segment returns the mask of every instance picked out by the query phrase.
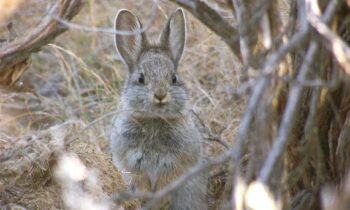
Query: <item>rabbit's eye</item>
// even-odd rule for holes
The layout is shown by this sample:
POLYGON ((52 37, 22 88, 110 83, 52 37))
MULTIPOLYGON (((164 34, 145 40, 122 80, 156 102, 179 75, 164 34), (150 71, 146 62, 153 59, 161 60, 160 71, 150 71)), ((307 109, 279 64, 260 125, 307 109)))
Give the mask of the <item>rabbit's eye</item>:
POLYGON ((176 75, 174 74, 172 77, 172 83, 175 84, 177 83, 178 79, 176 75))
POLYGON ((140 73, 138 80, 138 81, 140 84, 144 84, 145 82, 144 74, 142 73, 140 73))

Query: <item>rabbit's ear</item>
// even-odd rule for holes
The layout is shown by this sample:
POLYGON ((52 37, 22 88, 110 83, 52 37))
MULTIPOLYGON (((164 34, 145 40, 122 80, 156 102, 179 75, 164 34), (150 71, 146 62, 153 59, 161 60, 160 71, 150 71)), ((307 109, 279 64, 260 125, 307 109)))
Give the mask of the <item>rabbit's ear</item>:
POLYGON ((141 53, 143 45, 146 42, 144 33, 141 33, 142 24, 139 20, 131 11, 123 9, 118 12, 115 19, 115 27, 116 31, 124 31, 132 33, 127 35, 117 34, 115 36, 115 43, 117 50, 124 61, 128 66, 130 70, 133 70, 141 53))
POLYGON ((182 9, 180 8, 179 7, 169 19, 161 35, 160 40, 162 45, 169 49, 172 56, 176 64, 178 64, 184 50, 185 43, 186 39, 186 30, 184 13, 182 9))

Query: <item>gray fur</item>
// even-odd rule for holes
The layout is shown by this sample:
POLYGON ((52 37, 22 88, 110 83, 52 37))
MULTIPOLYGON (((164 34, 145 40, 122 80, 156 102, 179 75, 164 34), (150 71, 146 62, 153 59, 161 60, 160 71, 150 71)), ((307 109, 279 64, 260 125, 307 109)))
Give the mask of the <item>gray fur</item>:
MULTIPOLYGON (((126 171, 132 174, 123 176, 127 182, 131 180, 131 184, 139 191, 155 191, 159 190, 186 172, 194 165, 203 160, 201 136, 195 124, 187 104, 188 94, 186 89, 177 72, 177 66, 182 54, 185 43, 185 21, 182 9, 178 9, 169 19, 157 44, 149 44, 144 34, 136 34, 137 37, 130 37, 126 39, 120 35, 116 35, 117 50, 129 68, 129 75, 122 91, 119 113, 115 119, 110 138, 110 146, 113 157, 113 162, 120 171, 126 171), (155 100, 155 95, 167 95, 161 102, 155 100), (145 77, 140 83, 141 72, 145 77), (176 79, 174 84, 174 74, 176 79)), ((201 175, 189 181, 169 197, 170 209, 175 210, 207 210, 206 195, 206 175, 201 175)), ((132 24, 131 30, 141 30, 141 24, 136 16, 129 11, 123 9, 116 17, 116 30, 128 28, 122 21, 132 24)))

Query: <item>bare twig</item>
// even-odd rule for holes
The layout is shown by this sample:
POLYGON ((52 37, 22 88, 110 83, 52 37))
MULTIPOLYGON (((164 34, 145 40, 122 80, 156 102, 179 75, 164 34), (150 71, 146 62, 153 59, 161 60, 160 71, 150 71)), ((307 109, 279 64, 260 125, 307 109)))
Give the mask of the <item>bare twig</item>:
MULTIPOLYGON (((266 76, 258 79, 253 89, 252 95, 251 95, 244 115, 239 126, 238 131, 236 138, 235 143, 238 152, 234 155, 236 164, 235 165, 236 169, 235 171, 239 176, 240 170, 240 160, 243 154, 243 150, 250 126, 252 120, 254 115, 254 111, 263 94, 269 83, 270 77, 266 76)), ((309 32, 309 28, 306 21, 302 21, 301 27, 300 31, 295 34, 291 37, 289 42, 283 45, 274 53, 269 57, 264 66, 262 72, 267 75, 274 73, 277 67, 275 67, 282 58, 288 53, 297 47, 307 36, 309 32)), ((302 7, 298 12, 303 13, 302 7)), ((301 13, 300 17, 304 16, 301 13)))
POLYGON ((312 145, 312 138, 314 137, 315 133, 315 129, 317 110, 318 101, 320 93, 320 88, 316 88, 313 92, 309 104, 309 110, 307 118, 305 125, 304 132, 305 134, 301 140, 300 143, 302 145, 301 149, 300 154, 303 154, 304 158, 302 160, 300 164, 299 162, 297 168, 294 169, 292 173, 287 179, 285 182, 286 187, 285 191, 289 187, 293 187, 300 178, 301 175, 305 172, 305 168, 310 157, 310 149, 312 145))
POLYGON ((222 140, 220 136, 216 135, 213 135, 213 134, 205 139, 208 139, 206 140, 214 141, 218 143, 227 149, 231 148, 230 147, 229 143, 228 145, 224 140, 222 140))
POLYGON ((237 37, 238 33, 237 29, 232 26, 221 16, 213 9, 203 1, 199 0, 169 0, 174 2, 183 7, 194 15, 199 20, 216 34, 221 37, 224 41, 230 48, 233 53, 242 61, 242 55, 240 51, 240 45, 239 41, 237 37))
MULTIPOLYGON (((265 183, 268 182, 274 167, 277 162, 281 157, 286 147, 287 140, 292 127, 295 121, 296 112, 303 87, 299 85, 294 85, 289 94, 288 101, 284 114, 282 118, 281 125, 271 150, 264 164, 262 169, 259 174, 258 179, 265 183)), ((318 48, 317 44, 315 42, 311 42, 308 50, 303 64, 297 77, 297 80, 305 80, 310 70, 310 65, 313 60, 318 48)), ((336 1, 333 1, 328 4, 325 14, 325 17, 330 18, 334 12, 336 7, 336 1)), ((318 3, 314 1, 306 0, 306 4, 309 6, 313 6, 318 3)))
POLYGON ((250 77, 250 79, 255 81, 264 76, 272 78, 278 80, 284 81, 301 85, 305 87, 318 87, 329 88, 333 88, 337 86, 339 81, 338 81, 335 79, 328 81, 320 79, 314 79, 298 80, 290 76, 279 76, 275 74, 270 74, 266 75, 264 74, 260 74, 262 75, 254 76, 250 77))
POLYGON ((149 16, 148 20, 145 25, 141 28, 134 31, 117 30, 112 28, 93 27, 89 26, 80 25, 80 24, 71 23, 59 17, 53 16, 51 17, 54 19, 64 26, 65 27, 74 30, 75 30, 98 33, 103 33, 116 34, 129 36, 127 35, 133 35, 145 32, 151 27, 155 19, 156 19, 157 11, 159 4, 159 0, 155 0, 152 6, 149 16))
MULTIPOLYGON (((241 177, 241 160, 244 154, 245 146, 248 143, 247 140, 249 130, 251 127, 251 123, 255 115, 255 111, 257 107, 259 102, 262 98, 264 93, 268 86, 270 81, 270 76, 264 76, 257 80, 253 90, 252 94, 249 99, 246 110, 239 126, 235 141, 235 146, 236 150, 234 155, 234 173, 233 182, 234 182, 241 177)), ((267 75, 272 74, 276 71, 276 66, 279 62, 288 53, 294 49, 299 46, 309 33, 309 28, 306 21, 305 16, 305 9, 301 4, 298 13, 299 11, 300 30, 291 37, 290 41, 278 48, 278 50, 269 57, 265 63, 263 67, 262 72, 267 75)), ((241 200, 244 198, 240 197, 235 197, 235 193, 232 193, 232 201, 234 204, 236 199, 241 200)), ((245 192, 241 192, 239 196, 243 196, 245 192)))
POLYGON ((346 43, 335 33, 321 20, 319 16, 313 13, 309 12, 307 17, 309 22, 311 25, 317 32, 325 43, 327 47, 332 53, 340 65, 345 71, 346 73, 350 75, 350 49, 346 43))
MULTIPOLYGON (((298 110, 299 101, 303 88, 304 87, 296 84, 291 90, 288 96, 288 101, 286 109, 282 119, 280 128, 277 135, 276 139, 265 163, 264 164, 262 169, 259 175, 259 179, 266 183, 269 179, 275 165, 280 159, 285 149, 287 140, 290 132, 295 122, 296 116, 295 112, 298 110)), ((312 41, 306 55, 305 60, 300 70, 298 77, 299 80, 305 80, 310 70, 310 66, 313 61, 315 55, 318 48, 317 44, 312 41)))
POLYGON ((79 131, 77 133, 74 137, 66 141, 66 145, 69 145, 80 138, 83 133, 84 133, 98 122, 108 117, 114 116, 119 112, 115 111, 112 111, 114 112, 109 112, 97 118, 90 122, 86 125, 79 131))
POLYGON ((243 64, 245 65, 249 65, 250 61, 251 54, 249 37, 248 34, 249 26, 246 24, 248 19, 248 14, 249 16, 247 9, 243 0, 232 0, 235 9, 236 17, 238 24, 238 29, 240 37, 240 48, 242 56, 243 64))
POLYGON ((45 45, 51 41, 56 37, 68 29, 64 27, 56 21, 51 18, 51 16, 55 16, 59 17, 64 20, 69 20, 73 18, 80 10, 83 4, 81 0, 60 0, 55 2, 55 3, 51 8, 48 15, 46 16, 36 28, 27 35, 23 37, 19 37, 18 40, 15 40, 6 44, 1 45, 0 50, 0 75, 7 78, 1 78, 2 83, 9 84, 8 80, 11 80, 12 75, 12 71, 16 71, 14 70, 14 66, 21 63, 26 61, 29 57, 31 53, 38 51, 41 47, 45 45))
POLYGON ((231 148, 230 147, 227 143, 227 141, 222 139, 220 136, 221 133, 217 134, 214 134, 211 130, 211 129, 207 127, 203 121, 198 115, 198 114, 191 110, 192 115, 195 117, 195 122, 199 122, 197 123, 201 124, 196 126, 199 127, 200 132, 207 135, 207 136, 203 137, 207 140, 214 141, 220 144, 227 149, 231 148))

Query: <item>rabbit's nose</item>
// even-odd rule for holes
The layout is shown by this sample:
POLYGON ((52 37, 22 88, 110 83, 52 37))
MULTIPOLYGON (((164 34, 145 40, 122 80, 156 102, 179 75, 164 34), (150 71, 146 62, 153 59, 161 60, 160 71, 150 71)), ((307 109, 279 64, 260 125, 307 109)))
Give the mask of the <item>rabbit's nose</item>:
POLYGON ((161 92, 163 93, 155 93, 154 96, 154 100, 156 104, 165 103, 167 102, 167 95, 166 91, 165 93, 161 92))

